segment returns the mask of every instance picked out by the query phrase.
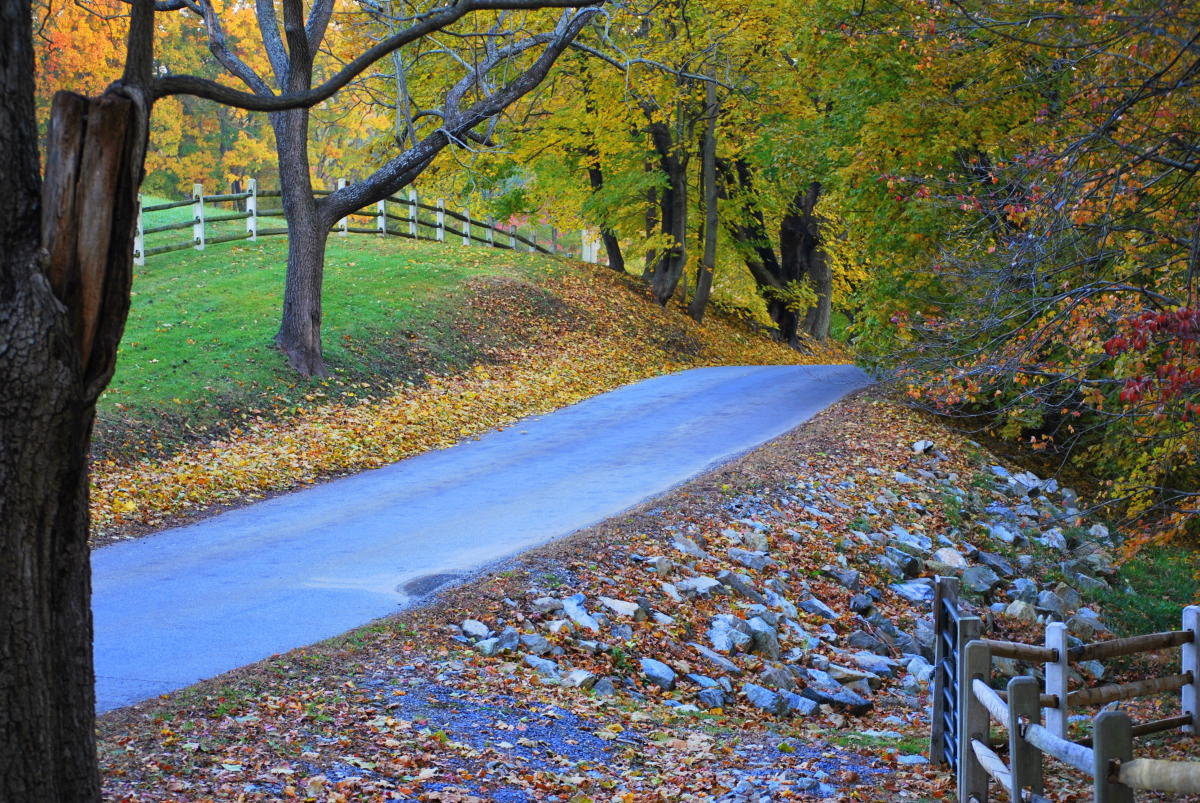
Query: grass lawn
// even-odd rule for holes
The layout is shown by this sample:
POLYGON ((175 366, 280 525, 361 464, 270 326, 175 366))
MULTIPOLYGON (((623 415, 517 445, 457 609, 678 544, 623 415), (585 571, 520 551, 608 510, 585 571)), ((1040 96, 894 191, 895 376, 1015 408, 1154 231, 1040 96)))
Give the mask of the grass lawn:
MULTIPOLYGON (((329 238, 326 260, 323 324, 326 361, 335 377, 329 381, 305 380, 291 372, 271 343, 279 321, 286 260, 286 237, 265 238, 256 243, 219 244, 202 251, 190 249, 152 256, 135 273, 130 315, 112 384, 100 401, 99 450, 131 444, 140 451, 160 448, 156 440, 235 423, 244 414, 285 411, 291 405, 357 393, 396 378, 459 366, 470 360, 474 346, 445 323, 454 310, 464 281, 489 274, 532 278, 564 269, 562 262, 541 256, 482 247, 336 234, 329 238)), ((188 215, 186 208, 155 215, 188 215)), ((179 231, 155 236, 174 237, 179 231)))

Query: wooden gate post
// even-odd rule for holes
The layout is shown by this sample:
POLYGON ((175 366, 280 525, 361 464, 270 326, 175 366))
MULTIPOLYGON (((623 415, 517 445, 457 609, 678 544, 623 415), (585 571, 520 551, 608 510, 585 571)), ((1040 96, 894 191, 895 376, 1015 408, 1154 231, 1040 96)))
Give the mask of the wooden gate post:
POLYGON ((990 728, 989 713, 972 691, 972 682, 976 677, 988 682, 990 678, 991 650, 985 642, 975 640, 960 648, 961 661, 958 682, 959 702, 958 781, 959 803, 987 803, 989 779, 987 772, 977 758, 971 745, 974 739, 987 745, 990 728))
MULTIPOLYGON (((338 221, 339 236, 343 237, 348 236, 348 217, 343 217, 338 221)), ((337 180, 337 189, 340 190, 347 186, 347 181, 344 177, 337 180)))
POLYGON ((409 232, 415 240, 418 238, 418 197, 415 189, 409 186, 408 191, 408 204, 409 232))
POLYGON ((140 266, 144 266, 145 262, 144 227, 144 222, 142 208, 143 204, 141 192, 137 194, 137 215, 136 230, 134 244, 134 264, 140 266))
POLYGON ((386 200, 381 200, 376 203, 376 225, 378 236, 385 237, 387 233, 386 222, 386 200))
POLYGON ((437 202, 436 223, 436 240, 439 242, 444 242, 445 228, 444 201, 440 198, 437 202))
POLYGON ((470 210, 465 208, 464 209, 463 236, 463 245, 470 245, 471 219, 470 210))
POLYGON ((204 250, 205 246, 205 229, 203 195, 203 189, 202 184, 196 182, 193 186, 193 247, 197 250, 204 250))
POLYGON ((246 211, 248 214, 246 221, 247 232, 251 241, 257 241, 257 182, 255 178, 250 178, 247 182, 247 189, 248 195, 246 199, 246 211))
POLYGON ((1040 687, 1036 678, 1029 676, 1019 676, 1011 679, 1008 685, 1008 699, 1009 719, 1007 726, 1009 737, 1009 755, 1011 771, 1011 787, 1009 791, 1011 801, 1021 801, 1023 789, 1028 789, 1039 795, 1044 792, 1043 758, 1040 750, 1025 740, 1024 735, 1026 722, 1038 723, 1040 719, 1039 700, 1040 687))
POLYGON ((494 235, 495 219, 489 216, 487 223, 487 238, 489 246, 494 247, 495 245, 494 235))
POLYGON ((1069 662, 1067 650, 1067 628, 1063 622, 1052 622, 1047 624, 1045 638, 1045 646, 1056 651, 1056 660, 1046 662, 1044 667, 1045 677, 1045 693, 1057 697, 1057 706, 1053 708, 1045 708, 1043 712, 1047 729, 1061 738, 1066 738, 1068 710, 1067 700, 1069 671, 1069 662))
POLYGON ((1200 732, 1200 701, 1197 696, 1200 691, 1200 606, 1191 605, 1184 608, 1182 616, 1182 630, 1192 632, 1192 642, 1183 644, 1181 650, 1182 665, 1181 673, 1191 672, 1192 681, 1181 689, 1182 712, 1193 719, 1189 725, 1184 726, 1184 731, 1194 734, 1200 732))
POLYGON ((1119 781, 1118 776, 1120 764, 1133 759, 1131 721, 1126 713, 1118 711, 1107 711, 1094 718, 1093 749, 1094 803, 1133 803, 1134 798, 1132 789, 1119 781))

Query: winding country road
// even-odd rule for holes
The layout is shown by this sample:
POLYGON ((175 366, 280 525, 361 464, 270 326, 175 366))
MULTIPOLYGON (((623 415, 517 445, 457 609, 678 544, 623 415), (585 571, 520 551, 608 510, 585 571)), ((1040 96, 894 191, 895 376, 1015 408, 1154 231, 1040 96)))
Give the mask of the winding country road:
POLYGON ((849 392, 869 384, 866 374, 850 366, 765 366, 698 369, 644 381, 449 448, 275 498, 182 527, 94 551, 93 560, 97 709, 104 711, 141 701, 284 651, 331 637, 411 604, 448 575, 471 572, 617 514, 792 429, 849 392))

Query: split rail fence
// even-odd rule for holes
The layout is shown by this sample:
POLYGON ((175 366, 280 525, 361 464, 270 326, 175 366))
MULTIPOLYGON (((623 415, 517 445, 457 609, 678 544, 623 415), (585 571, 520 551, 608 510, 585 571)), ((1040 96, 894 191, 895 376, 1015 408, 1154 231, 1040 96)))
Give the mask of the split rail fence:
MULTIPOLYGON (((255 241, 260 237, 287 235, 287 225, 260 227, 259 222, 283 217, 282 206, 260 206, 260 200, 270 201, 281 198, 280 190, 260 191, 255 179, 249 179, 245 191, 205 196, 202 184, 194 184, 192 198, 143 206, 139 198, 139 211, 134 247, 134 264, 143 265, 148 257, 167 252, 189 249, 204 250, 207 245, 246 240, 255 241), (190 207, 191 215, 185 220, 146 225, 146 215, 190 207), (191 230, 191 239, 147 245, 147 236, 182 230, 191 230), (227 227, 213 228, 213 224, 221 224, 245 220, 245 230, 230 233, 227 227), (209 207, 218 204, 230 204, 232 209, 214 214, 209 207)), ((464 246, 474 243, 497 248, 573 256, 587 262, 600 262, 600 240, 595 232, 584 230, 580 235, 581 247, 577 249, 562 245, 557 231, 552 228, 547 242, 539 242, 535 232, 499 226, 494 220, 473 218, 469 210, 455 211, 447 208, 441 199, 433 205, 422 202, 415 189, 409 188, 406 198, 391 196, 341 219, 331 230, 341 236, 359 233, 443 242, 460 238, 464 246)), ((330 191, 316 190, 315 195, 329 195, 330 191)), ((347 185, 344 180, 339 180, 339 189, 347 185)))
POLYGON ((1200 794, 1200 763, 1134 758, 1133 737, 1179 729, 1194 735, 1200 727, 1197 693, 1200 688, 1200 605, 1184 608, 1181 630, 1069 646, 1066 627, 1061 621, 1047 624, 1044 646, 980 638, 982 623, 977 617, 961 616, 957 608, 957 580, 939 577, 935 589, 936 638, 931 760, 948 764, 957 774, 959 803, 986 803, 993 781, 1015 802, 1044 803, 1043 762, 1047 755, 1091 777, 1095 803, 1130 803, 1137 790, 1200 794), (1159 677, 1069 691, 1070 662, 1107 659, 1180 647, 1181 672, 1159 677), (1092 719, 1092 736, 1075 741, 1068 738, 1068 712, 1149 695, 1176 692, 1180 694, 1181 714, 1135 725, 1123 711, 1103 711, 1092 719), (1044 686, 1033 676, 1012 677, 1005 692, 991 688, 992 658, 1008 658, 1043 665, 1044 686), (1007 730, 1006 738, 992 739, 992 722, 1007 730), (1008 744, 1007 763, 994 748, 1008 744))

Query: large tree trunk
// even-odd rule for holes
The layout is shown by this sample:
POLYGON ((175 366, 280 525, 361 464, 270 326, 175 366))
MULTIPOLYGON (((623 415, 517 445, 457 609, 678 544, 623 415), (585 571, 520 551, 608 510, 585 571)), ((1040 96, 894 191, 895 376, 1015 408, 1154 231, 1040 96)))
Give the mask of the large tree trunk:
POLYGON ((698 323, 702 322, 711 293, 717 246, 718 208, 718 196, 716 178, 716 120, 719 112, 714 83, 710 80, 706 85, 706 109, 707 119, 701 145, 701 167, 700 186, 704 216, 702 231, 703 250, 701 263, 698 269, 696 290, 689 307, 689 313, 698 323))
POLYGON ((285 355, 289 365, 302 375, 325 377, 328 373, 323 358, 321 338, 323 276, 325 247, 331 222, 325 220, 313 195, 308 154, 309 112, 305 108, 271 115, 276 136, 283 210, 288 224, 288 254, 280 328, 275 337, 275 344, 285 355))
MULTIPOLYGON (((88 448, 96 399, 113 374, 116 350, 128 311, 133 237, 148 117, 147 105, 117 93, 141 97, 132 84, 93 100, 62 92, 55 96, 48 138, 45 198, 39 180, 29 4, 18 0, 0 0, 0 189, 0 409, 0 681, 0 801, 99 801, 100 797, 94 734, 94 686, 88 533, 88 448)), ((137 3, 130 26, 131 63, 140 68, 149 52, 149 3, 137 3)))
MULTIPOLYGON (((607 253, 609 267, 621 274, 625 274, 625 263, 619 240, 613 230, 609 227, 603 227, 601 231, 601 237, 607 253)), ((589 182, 594 193, 599 191, 603 188, 604 182, 603 173, 599 164, 599 151, 592 145, 588 150, 589 163, 588 168, 589 182)))
POLYGON ((784 265, 789 281, 806 279, 817 296, 817 302, 806 310, 803 321, 803 331, 816 340, 824 340, 828 335, 831 316, 832 286, 832 272, 828 257, 823 248, 820 227, 821 222, 815 211, 821 189, 820 182, 812 182, 802 195, 798 194, 784 223, 787 231, 781 233, 781 244, 786 241, 787 245, 780 248, 785 252, 784 265))
POLYGON ((657 123, 650 126, 651 137, 660 160, 660 168, 667 177, 668 185, 660 194, 660 208, 661 232, 670 239, 670 245, 660 256, 654 267, 651 282, 652 295, 659 304, 665 306, 673 295, 683 274, 686 260, 687 210, 687 189, 686 166, 676 153, 670 133, 665 124, 657 123))

